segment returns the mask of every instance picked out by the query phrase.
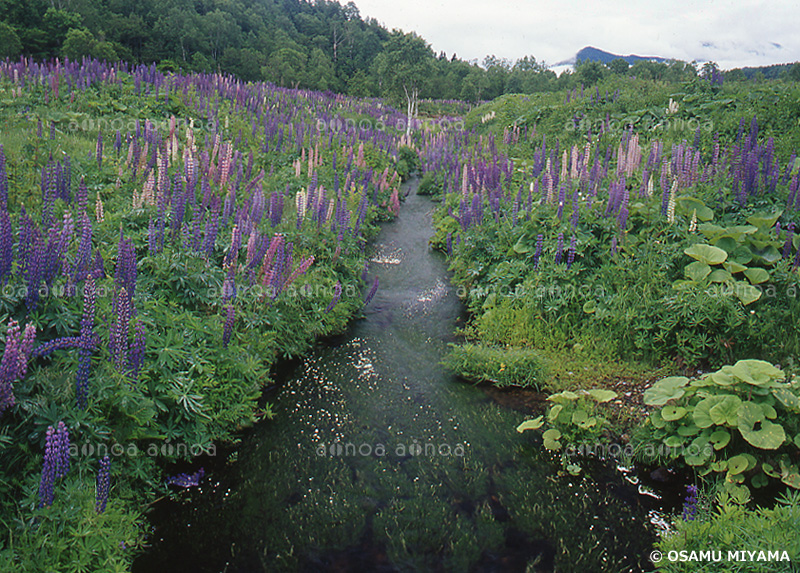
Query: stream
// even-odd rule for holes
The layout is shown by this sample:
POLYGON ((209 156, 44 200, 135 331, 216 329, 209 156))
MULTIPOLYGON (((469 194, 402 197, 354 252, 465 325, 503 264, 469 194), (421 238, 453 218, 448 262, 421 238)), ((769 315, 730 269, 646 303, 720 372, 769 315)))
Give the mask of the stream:
POLYGON ((396 220, 385 224, 371 248, 370 276, 379 275, 380 287, 374 299, 345 334, 325 342, 303 360, 285 367, 278 390, 270 398, 276 416, 247 431, 231 460, 216 460, 201 485, 157 505, 151 516, 155 527, 149 551, 135 562, 134 572, 383 571, 648 571, 647 557, 654 536, 648 515, 653 500, 641 495, 611 464, 598 464, 589 478, 560 475, 560 463, 543 449, 537 432, 515 433, 524 414, 498 404, 489 390, 459 381, 438 363, 465 317, 463 307, 450 283, 445 256, 428 248, 434 202, 417 194, 414 179, 404 187, 409 193, 396 220))

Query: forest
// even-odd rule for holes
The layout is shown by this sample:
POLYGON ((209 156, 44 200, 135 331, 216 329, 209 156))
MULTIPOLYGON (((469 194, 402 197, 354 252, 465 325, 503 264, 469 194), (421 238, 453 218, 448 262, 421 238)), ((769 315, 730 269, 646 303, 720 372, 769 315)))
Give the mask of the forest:
POLYGON ((0 1, 0 571, 271 571, 796 571, 800 552, 800 333, 800 63, 722 71, 715 63, 584 61, 558 76, 533 56, 475 62, 433 52, 426 39, 362 17, 354 3, 286 1, 0 1))

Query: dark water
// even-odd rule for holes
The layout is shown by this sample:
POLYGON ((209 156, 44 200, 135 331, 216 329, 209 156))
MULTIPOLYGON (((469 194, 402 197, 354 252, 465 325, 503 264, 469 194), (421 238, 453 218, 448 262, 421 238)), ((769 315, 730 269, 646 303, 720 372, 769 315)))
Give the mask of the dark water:
POLYGON ((380 289, 365 313, 345 335, 326 344, 288 372, 273 401, 276 417, 253 428, 241 442, 235 463, 218 465, 201 489, 188 490, 180 502, 162 503, 153 516, 157 527, 151 551, 137 561, 134 571, 206 572, 315 571, 636 571, 645 566, 651 540, 645 499, 614 470, 601 468, 591 479, 558 475, 561 466, 543 451, 534 432, 519 435, 513 430, 524 415, 497 405, 483 390, 458 381, 438 364, 463 316, 463 308, 448 281, 445 258, 427 248, 434 202, 414 194, 414 184, 397 220, 385 225, 374 247, 370 272, 380 277, 380 289))

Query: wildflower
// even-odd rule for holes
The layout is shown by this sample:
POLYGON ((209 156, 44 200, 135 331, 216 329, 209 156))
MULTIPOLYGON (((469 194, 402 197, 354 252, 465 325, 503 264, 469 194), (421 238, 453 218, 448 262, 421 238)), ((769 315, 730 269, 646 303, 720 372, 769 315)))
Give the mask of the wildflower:
POLYGON ((327 306, 324 312, 327 314, 337 305, 341 297, 342 289, 341 281, 337 281, 334 287, 334 294, 331 301, 327 306))
POLYGON ((370 290, 365 298, 364 306, 370 305, 369 304, 375 295, 378 289, 379 285, 379 281, 378 277, 376 277, 370 290))
POLYGON ((47 429, 43 467, 39 490, 39 507, 52 505, 54 498, 54 486, 55 480, 64 476, 69 469, 69 433, 64 423, 60 421, 54 429, 51 425, 47 429))
POLYGON ((682 519, 685 521, 692 521, 695 519, 698 499, 697 498, 698 489, 695 485, 691 484, 687 486, 687 495, 684 501, 682 519))
POLYGON ((179 487, 186 488, 197 486, 205 474, 204 468, 201 467, 198 471, 192 474, 183 473, 167 478, 167 485, 175 485, 179 487))
POLYGON ((95 507, 97 512, 102 514, 106 508, 110 486, 110 476, 109 472, 110 464, 110 457, 107 455, 100 460, 100 468, 97 474, 96 483, 96 503, 95 507))

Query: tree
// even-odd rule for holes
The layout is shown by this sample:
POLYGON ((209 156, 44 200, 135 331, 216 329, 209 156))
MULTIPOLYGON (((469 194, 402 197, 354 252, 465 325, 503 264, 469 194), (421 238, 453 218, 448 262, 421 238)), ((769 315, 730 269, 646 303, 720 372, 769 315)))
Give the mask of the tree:
POLYGON ((94 37, 87 29, 71 29, 67 34, 62 49, 63 56, 77 62, 84 57, 91 57, 95 41, 94 37))
POLYGON ((22 51, 22 45, 20 40, 14 29, 4 22, 0 22, 0 58, 15 58, 19 56, 22 51))
POLYGON ((306 74, 306 56, 301 52, 292 48, 280 48, 271 55, 266 66, 262 71, 266 79, 284 87, 291 87, 296 88, 305 80, 306 74))
POLYGON ((385 94, 397 102, 405 100, 407 115, 406 133, 410 135, 412 122, 417 113, 418 100, 428 80, 434 69, 434 53, 426 41, 414 33, 405 34, 400 31, 395 30, 386 43, 383 51, 376 59, 376 70, 385 94))
POLYGON ((576 73, 580 82, 581 82, 586 86, 591 86, 598 82, 605 74, 605 67, 599 62, 595 61, 583 60, 576 65, 576 73))
POLYGON ((607 66, 612 73, 620 75, 626 74, 629 70, 630 66, 628 62, 621 58, 616 58, 607 64, 607 66))

